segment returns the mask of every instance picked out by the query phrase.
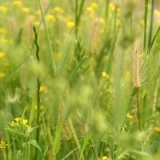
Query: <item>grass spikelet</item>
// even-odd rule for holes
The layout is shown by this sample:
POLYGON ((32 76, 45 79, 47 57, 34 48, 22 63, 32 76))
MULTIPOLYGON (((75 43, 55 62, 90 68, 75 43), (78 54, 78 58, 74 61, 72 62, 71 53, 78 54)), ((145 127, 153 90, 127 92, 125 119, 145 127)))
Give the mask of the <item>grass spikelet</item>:
POLYGON ((138 42, 136 42, 135 47, 133 53, 133 85, 137 88, 139 88, 141 86, 141 82, 140 67, 140 62, 139 53, 138 42))

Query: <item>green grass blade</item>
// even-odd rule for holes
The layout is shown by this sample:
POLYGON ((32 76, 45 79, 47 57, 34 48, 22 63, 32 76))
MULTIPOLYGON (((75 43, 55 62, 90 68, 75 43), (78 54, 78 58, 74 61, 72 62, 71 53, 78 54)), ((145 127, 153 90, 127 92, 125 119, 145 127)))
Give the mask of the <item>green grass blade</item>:
POLYGON ((36 51, 34 50, 22 61, 23 62, 19 64, 12 72, 6 80, 3 85, 0 86, 0 87, 4 87, 8 82, 14 75, 18 70, 25 62, 26 61, 27 61, 30 56, 36 51))
POLYGON ((155 0, 152 0, 151 12, 150 23, 149 31, 148 44, 148 48, 152 47, 151 46, 152 38, 153 26, 154 22, 153 24, 154 18, 154 12, 155 4, 155 0))
POLYGON ((49 48, 52 60, 52 64, 54 72, 55 75, 56 73, 56 64, 54 56, 53 51, 51 44, 51 42, 50 38, 49 33, 46 22, 45 21, 45 17, 41 2, 42 1, 38 0, 40 9, 41 11, 42 18, 45 30, 47 38, 49 48))
POLYGON ((75 69, 71 74, 68 79, 67 82, 70 82, 72 79, 76 74, 76 73, 78 70, 82 65, 86 59, 87 58, 83 58, 79 63, 78 65, 75 69))

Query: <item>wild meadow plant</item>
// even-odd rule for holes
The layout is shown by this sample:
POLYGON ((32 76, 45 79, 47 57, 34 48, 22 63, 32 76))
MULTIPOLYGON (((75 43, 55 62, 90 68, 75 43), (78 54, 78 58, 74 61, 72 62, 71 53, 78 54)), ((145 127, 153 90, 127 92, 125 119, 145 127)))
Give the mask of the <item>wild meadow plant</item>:
POLYGON ((0 99, 0 160, 73 160, 159 160, 160 156, 160 67, 159 58, 160 60, 160 26, 160 11, 158 7, 160 3, 154 0, 147 0, 143 1, 129 0, 124 1, 112 0, 101 1, 95 0, 39 0, 35 1, 13 0, 11 1, 4 1, 0 3, 0 99))

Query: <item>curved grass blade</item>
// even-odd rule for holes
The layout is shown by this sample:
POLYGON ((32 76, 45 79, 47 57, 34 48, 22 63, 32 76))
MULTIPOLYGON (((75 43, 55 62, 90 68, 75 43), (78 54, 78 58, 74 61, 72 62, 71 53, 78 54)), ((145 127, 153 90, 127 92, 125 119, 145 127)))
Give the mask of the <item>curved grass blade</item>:
POLYGON ((35 51, 34 49, 22 62, 22 63, 19 64, 13 71, 9 76, 3 85, 0 86, 0 87, 4 87, 13 76, 16 72, 17 70, 18 72, 18 70, 23 64, 35 51))

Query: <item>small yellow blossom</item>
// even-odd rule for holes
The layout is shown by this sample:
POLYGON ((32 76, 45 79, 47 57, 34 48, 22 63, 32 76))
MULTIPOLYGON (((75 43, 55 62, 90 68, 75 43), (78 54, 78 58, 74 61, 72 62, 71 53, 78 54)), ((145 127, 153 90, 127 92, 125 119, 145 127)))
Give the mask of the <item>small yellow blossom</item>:
POLYGON ((63 13, 64 11, 64 10, 58 7, 56 7, 55 6, 54 11, 58 13, 63 13))
POLYGON ((104 156, 100 159, 104 160, 108 160, 110 159, 106 156, 104 156))
POLYGON ((41 86, 40 87, 40 92, 42 92, 46 91, 47 87, 43 85, 41 86))
POLYGON ((144 20, 142 18, 140 21, 141 26, 142 25, 144 25, 144 20))
POLYGON ((94 10, 94 8, 92 7, 87 7, 86 10, 88 12, 93 12, 94 10))
POLYGON ((0 149, 5 149, 6 148, 8 144, 6 142, 1 140, 0 145, 0 149))
POLYGON ((106 79, 110 78, 109 77, 109 76, 106 72, 102 72, 102 77, 106 79))
POLYGON ((6 33, 6 29, 0 28, 0 34, 5 34, 6 33))
POLYGON ((153 129, 157 132, 160 132, 160 127, 156 127, 153 129))
POLYGON ((91 2, 91 7, 95 9, 99 8, 98 7, 98 5, 97 4, 93 2, 92 4, 91 2))
POLYGON ((18 6, 22 6, 22 2, 19 0, 14 0, 12 3, 13 5, 18 6))
POLYGON ((34 21, 34 25, 37 26, 41 23, 38 21, 34 21))
POLYGON ((101 24, 105 24, 105 20, 102 18, 100 18, 99 21, 101 24))
POLYGON ((46 16, 46 19, 49 21, 55 21, 55 17, 53 15, 49 14, 46 16))
POLYGON ((5 73, 1 72, 0 73, 0 78, 4 77, 5 75, 5 73))
MULTIPOLYGON (((44 106, 42 104, 40 107, 40 110, 43 110, 44 108, 44 106)), ((37 110, 37 106, 35 106, 34 109, 37 110)))
POLYGON ((71 29, 75 26, 75 23, 73 22, 67 22, 67 27, 71 29))
POLYGON ((115 11, 115 5, 113 3, 109 3, 109 6, 110 10, 115 11))
POLYGON ((154 11, 154 15, 159 17, 160 15, 160 11, 159 11, 155 9, 154 11))
POLYGON ((134 117, 128 113, 126 114, 128 115, 126 115, 128 119, 132 119, 134 117))
POLYGON ((0 6, 0 12, 6 13, 8 10, 9 9, 3 6, 0 6))
POLYGON ((3 38, 2 39, 1 37, 0 42, 7 43, 8 43, 8 40, 7 40, 3 38))
POLYGON ((18 124, 20 122, 21 118, 16 118, 14 119, 18 124))
POLYGON ((30 11, 30 9, 26 7, 22 7, 22 11, 25 13, 29 13, 30 11))
POLYGON ((0 58, 3 58, 5 55, 5 53, 0 51, 0 58))
POLYGON ((117 12, 120 13, 121 13, 121 8, 117 8, 117 12))

